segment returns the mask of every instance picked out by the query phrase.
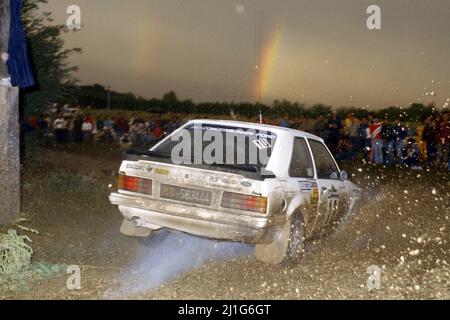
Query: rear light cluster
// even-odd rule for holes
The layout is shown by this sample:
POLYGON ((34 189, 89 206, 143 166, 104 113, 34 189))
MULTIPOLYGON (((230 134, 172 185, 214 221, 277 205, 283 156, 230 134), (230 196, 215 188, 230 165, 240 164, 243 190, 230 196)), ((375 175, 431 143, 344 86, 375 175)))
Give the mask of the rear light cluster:
POLYGON ((262 197, 228 192, 224 192, 222 196, 221 207, 241 210, 250 211, 266 214, 267 210, 267 197, 262 197))
POLYGON ((152 194, 152 180, 135 177, 123 175, 119 175, 118 178, 118 189, 128 191, 145 194, 150 195, 152 194))

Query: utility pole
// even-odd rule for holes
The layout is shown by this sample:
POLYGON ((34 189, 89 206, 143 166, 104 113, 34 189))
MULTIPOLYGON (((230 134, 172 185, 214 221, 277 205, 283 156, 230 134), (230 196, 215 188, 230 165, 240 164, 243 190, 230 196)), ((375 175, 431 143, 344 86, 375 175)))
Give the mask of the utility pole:
POLYGON ((1 57, 0 62, 0 225, 7 225, 13 223, 19 219, 20 215, 20 140, 19 117, 19 89, 10 85, 9 75, 6 66, 10 26, 10 0, 0 0, 0 53, 1 57))

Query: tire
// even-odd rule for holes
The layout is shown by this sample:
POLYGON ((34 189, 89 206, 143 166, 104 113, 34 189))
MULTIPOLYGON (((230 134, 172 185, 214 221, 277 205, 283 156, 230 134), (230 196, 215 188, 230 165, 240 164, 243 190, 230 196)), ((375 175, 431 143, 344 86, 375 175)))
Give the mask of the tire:
POLYGON ((305 243, 305 234, 303 216, 299 213, 294 213, 290 220, 290 228, 287 246, 285 256, 283 260, 283 265, 287 265, 286 266, 298 264, 302 258, 304 253, 305 243))
POLYGON ((280 264, 287 267, 298 263, 302 257, 304 252, 305 236, 303 215, 297 210, 285 223, 284 225, 274 237, 273 241, 269 243, 256 244, 255 249, 255 256, 257 260, 267 263, 276 264, 280 264))

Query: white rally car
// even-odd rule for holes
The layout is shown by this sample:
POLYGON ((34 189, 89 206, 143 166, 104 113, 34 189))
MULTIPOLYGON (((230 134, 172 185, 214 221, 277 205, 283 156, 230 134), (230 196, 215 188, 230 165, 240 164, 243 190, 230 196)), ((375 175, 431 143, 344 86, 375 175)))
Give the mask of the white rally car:
POLYGON ((195 120, 187 123, 168 136, 148 151, 143 152, 129 151, 120 168, 118 179, 118 191, 111 194, 109 198, 112 204, 117 205, 124 218, 121 228, 123 234, 131 236, 149 236, 152 231, 167 228, 209 238, 236 241, 255 244, 255 256, 260 260, 273 263, 296 262, 301 258, 305 241, 328 234, 356 207, 361 197, 360 189, 348 180, 345 171, 341 171, 322 139, 305 132, 273 126, 233 121, 195 120))

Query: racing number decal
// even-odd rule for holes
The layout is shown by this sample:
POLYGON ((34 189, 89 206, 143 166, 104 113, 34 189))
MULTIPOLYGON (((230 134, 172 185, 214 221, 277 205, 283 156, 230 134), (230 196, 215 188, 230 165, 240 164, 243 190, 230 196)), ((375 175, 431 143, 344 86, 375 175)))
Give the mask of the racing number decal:
POLYGON ((325 225, 328 225, 331 221, 333 217, 337 215, 338 208, 339 202, 339 192, 333 185, 328 196, 327 211, 325 221, 325 225))
POLYGON ((338 205, 338 198, 332 198, 328 200, 327 213, 325 224, 327 225, 331 222, 333 215, 334 217, 337 213, 338 205))

